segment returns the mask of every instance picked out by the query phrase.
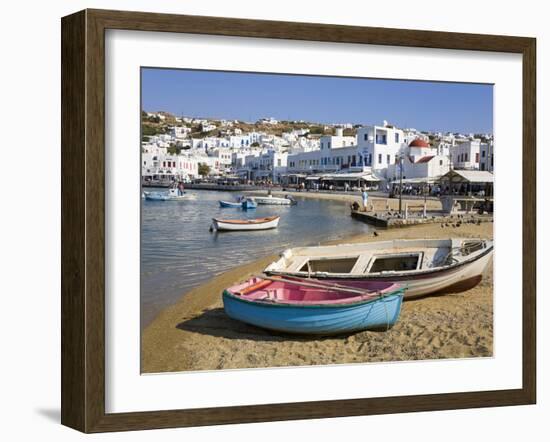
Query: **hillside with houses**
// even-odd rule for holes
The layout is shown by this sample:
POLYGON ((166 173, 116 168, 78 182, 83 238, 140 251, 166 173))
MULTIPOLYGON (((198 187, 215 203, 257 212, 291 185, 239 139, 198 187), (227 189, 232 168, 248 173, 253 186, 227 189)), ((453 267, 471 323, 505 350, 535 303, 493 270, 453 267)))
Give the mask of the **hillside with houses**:
POLYGON ((378 186, 387 185, 398 178, 412 182, 433 182, 451 170, 476 170, 493 172, 493 134, 471 134, 423 131, 412 128, 400 128, 386 121, 380 124, 330 123, 299 121, 282 121, 269 117, 253 122, 234 120, 176 116, 167 112, 144 112, 142 116, 141 160, 143 181, 159 181, 225 179, 243 183, 319 186, 325 181, 337 186, 365 182, 378 186))

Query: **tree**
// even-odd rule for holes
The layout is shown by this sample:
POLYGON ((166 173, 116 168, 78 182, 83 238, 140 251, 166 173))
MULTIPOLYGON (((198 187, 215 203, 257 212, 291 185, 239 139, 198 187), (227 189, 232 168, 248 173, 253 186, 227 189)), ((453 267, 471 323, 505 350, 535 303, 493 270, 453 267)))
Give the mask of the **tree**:
POLYGON ((258 147, 261 145, 257 142, 254 142, 249 146, 254 147, 258 147))
POLYGON ((179 147, 177 146, 173 144, 168 147, 167 152, 172 155, 179 155, 181 151, 181 147, 179 147))
POLYGON ((209 174, 211 169, 209 168, 211 167, 206 164, 202 163, 199 163, 198 167, 198 171, 199 175, 204 176, 208 175, 209 174))

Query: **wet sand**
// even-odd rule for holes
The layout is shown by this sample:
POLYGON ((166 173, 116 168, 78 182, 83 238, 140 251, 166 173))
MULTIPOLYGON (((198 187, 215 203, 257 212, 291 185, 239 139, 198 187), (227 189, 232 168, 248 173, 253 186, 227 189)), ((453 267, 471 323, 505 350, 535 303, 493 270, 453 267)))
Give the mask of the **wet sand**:
MULTIPOLYGON (((492 357, 493 339, 493 289, 492 268, 489 268, 480 284, 469 291, 404 301, 399 322, 388 332, 366 331, 345 336, 318 338, 299 337, 268 332, 231 319, 225 315, 221 295, 224 288, 261 272, 277 256, 270 256, 236 268, 185 294, 177 303, 161 312, 142 334, 142 369, 143 373, 311 365, 472 357, 492 357)), ((328 244, 376 241, 401 238, 493 237, 493 223, 483 223, 479 225, 464 224, 456 228, 430 224, 391 230, 379 230, 377 238, 371 233, 328 244)))

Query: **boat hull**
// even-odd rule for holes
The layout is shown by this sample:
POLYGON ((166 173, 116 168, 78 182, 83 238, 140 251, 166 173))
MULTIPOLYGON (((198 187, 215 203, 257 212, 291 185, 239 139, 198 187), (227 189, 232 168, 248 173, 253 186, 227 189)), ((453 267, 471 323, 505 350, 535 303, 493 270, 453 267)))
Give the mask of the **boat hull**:
POLYGON ((373 299, 349 305, 318 305, 298 306, 252 302, 242 299, 226 290, 223 294, 224 309, 227 315, 232 318, 255 326, 274 331, 288 333, 310 335, 334 335, 355 332, 368 329, 375 330, 386 330, 392 327, 398 319, 400 313, 403 296, 403 291, 401 289, 390 294, 373 299))
POLYGON ((285 198, 273 197, 254 197, 254 201, 255 200, 257 204, 264 205, 291 205, 294 203, 289 199, 285 198))
POLYGON ((242 203, 237 202, 233 202, 225 201, 220 200, 219 203, 221 208, 240 208, 242 207, 242 203))
POLYGON ((257 208, 257 204, 252 200, 248 199, 242 202, 242 209, 244 210, 248 210, 255 209, 257 208))
POLYGON ((213 229, 221 231, 252 231, 273 229, 277 227, 279 222, 279 218, 266 222, 260 223, 252 223, 248 224, 244 223, 236 223, 224 222, 223 220, 213 219, 213 229))
POLYGON ((159 193, 145 192, 143 197, 147 200, 152 201, 182 201, 192 199, 194 198, 190 195, 185 193, 182 195, 178 195, 170 193, 159 193))
MULTIPOLYGON (((406 286, 405 298, 411 298, 443 293, 461 292, 475 287, 482 279, 483 275, 492 262, 493 256, 493 245, 474 257, 458 264, 412 272, 392 272, 373 274, 340 274, 316 273, 309 277, 323 281, 331 281, 360 288, 374 281, 385 282, 394 282, 406 286)), ((294 276, 303 278, 308 276, 306 272, 291 272, 275 269, 272 264, 263 271, 268 275, 294 276)))

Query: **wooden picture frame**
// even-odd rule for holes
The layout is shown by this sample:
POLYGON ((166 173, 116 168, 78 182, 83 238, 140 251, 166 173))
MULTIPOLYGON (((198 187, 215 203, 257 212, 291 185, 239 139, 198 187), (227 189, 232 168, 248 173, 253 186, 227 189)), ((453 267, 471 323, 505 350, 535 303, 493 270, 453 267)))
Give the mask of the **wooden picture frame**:
POLYGON ((98 10, 86 10, 62 18, 62 342, 62 424, 86 432, 96 432, 303 419, 529 404, 535 403, 536 397, 536 65, 536 40, 532 38, 332 25, 98 10), (522 385, 519 389, 291 403, 109 414, 105 412, 105 118, 105 33, 107 29, 131 30, 299 40, 514 53, 522 55, 523 75, 523 315, 522 385))

